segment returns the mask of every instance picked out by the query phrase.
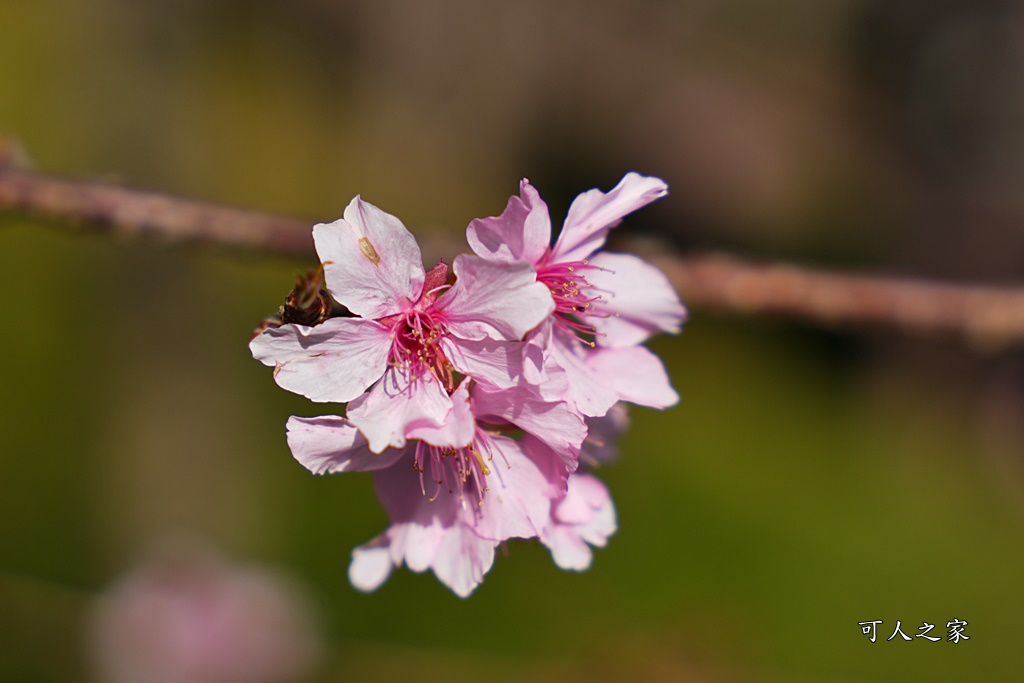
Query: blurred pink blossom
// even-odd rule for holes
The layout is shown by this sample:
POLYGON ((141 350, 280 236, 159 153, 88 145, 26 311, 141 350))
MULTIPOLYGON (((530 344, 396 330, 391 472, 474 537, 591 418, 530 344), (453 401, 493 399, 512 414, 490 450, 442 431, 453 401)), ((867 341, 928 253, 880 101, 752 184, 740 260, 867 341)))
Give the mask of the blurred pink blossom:
POLYGON ((306 603, 297 587, 282 576, 262 568, 234 566, 212 554, 191 552, 148 560, 119 579, 96 604, 90 623, 90 638, 99 678, 107 683, 286 683, 303 679, 316 666, 323 648, 306 603))

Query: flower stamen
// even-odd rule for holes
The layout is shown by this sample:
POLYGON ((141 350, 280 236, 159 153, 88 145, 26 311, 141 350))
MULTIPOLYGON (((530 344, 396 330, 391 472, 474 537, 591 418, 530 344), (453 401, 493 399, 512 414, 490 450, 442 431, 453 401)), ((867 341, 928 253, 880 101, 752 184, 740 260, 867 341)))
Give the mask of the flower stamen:
POLYGON ((404 368, 411 380, 421 376, 428 372, 442 385, 449 394, 454 393, 455 385, 452 366, 438 343, 447 333, 446 327, 429 312, 414 309, 403 315, 395 316, 387 321, 393 325, 391 336, 392 345, 388 357, 388 363, 391 367, 404 368))
POLYGON ((604 300, 603 291, 594 286, 586 277, 586 272, 601 271, 608 271, 585 260, 576 262, 545 264, 538 269, 537 279, 549 288, 555 303, 555 325, 566 331, 582 343, 592 347, 595 345, 591 338, 597 335, 596 328, 580 319, 585 316, 605 317, 608 315, 599 311, 600 303, 604 300))

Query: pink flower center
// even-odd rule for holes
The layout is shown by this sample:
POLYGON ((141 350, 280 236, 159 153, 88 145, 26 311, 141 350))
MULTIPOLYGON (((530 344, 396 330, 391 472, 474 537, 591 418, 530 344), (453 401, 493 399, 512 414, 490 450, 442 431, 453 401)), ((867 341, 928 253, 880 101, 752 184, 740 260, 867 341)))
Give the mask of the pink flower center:
POLYGON ((392 329, 392 343, 388 361, 390 366, 404 368, 410 378, 420 377, 426 372, 432 374, 450 394, 454 389, 453 370, 439 343, 440 339, 446 335, 447 331, 443 323, 434 317, 429 310, 425 311, 415 309, 396 317, 392 329))
POLYGON ((493 461, 495 453, 501 453, 494 446, 488 433, 477 427, 475 438, 469 446, 458 448, 436 447, 421 441, 417 443, 414 459, 414 470, 420 474, 421 488, 430 501, 434 501, 444 488, 449 494, 462 496, 468 493, 476 497, 478 506, 483 504, 483 497, 487 490, 485 477, 492 473, 488 463, 493 461), (431 480, 436 486, 430 495, 427 491, 426 479, 431 480))
POLYGON ((596 334, 595 328, 581 320, 582 316, 602 315, 595 305, 602 301, 601 292, 586 277, 587 273, 604 269, 584 261, 577 261, 542 265, 538 270, 537 279, 548 287, 552 294, 555 304, 555 323, 584 343, 593 346, 593 342, 587 338, 596 334))

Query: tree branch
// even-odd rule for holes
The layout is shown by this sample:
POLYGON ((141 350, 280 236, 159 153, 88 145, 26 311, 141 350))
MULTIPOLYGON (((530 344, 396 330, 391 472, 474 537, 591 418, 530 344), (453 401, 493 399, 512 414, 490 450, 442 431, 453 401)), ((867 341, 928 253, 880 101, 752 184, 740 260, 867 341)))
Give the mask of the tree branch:
MULTIPOLYGON (((744 314, 774 314, 826 325, 877 325, 911 333, 952 335, 990 351, 1024 342, 1024 287, 961 285, 913 279, 834 273, 783 264, 759 264, 720 254, 679 256, 658 241, 633 239, 625 246, 661 267, 688 306, 744 314)), ((310 259, 315 258, 310 229, 315 221, 218 205, 110 184, 63 179, 14 167, 9 148, 0 147, 0 209, 73 225, 116 236, 154 238, 165 242, 203 244, 310 259)), ((427 254, 453 253, 465 249, 452 240, 422 239, 427 254)))
POLYGON ((780 263, 756 263, 721 254, 682 256, 666 255, 663 249, 638 241, 631 247, 664 271, 688 305, 744 314, 768 314, 800 319, 819 325, 838 326, 870 325, 894 328, 905 333, 956 336, 980 350, 995 351, 1024 342, 1024 287, 1006 287, 955 284, 916 279, 829 272, 780 263))
POLYGON ((0 168, 0 209, 20 211, 34 217, 86 226, 93 230, 120 236, 156 238, 166 242, 208 244, 308 258, 314 254, 310 231, 313 221, 224 206, 103 183, 76 181, 9 168, 0 168))

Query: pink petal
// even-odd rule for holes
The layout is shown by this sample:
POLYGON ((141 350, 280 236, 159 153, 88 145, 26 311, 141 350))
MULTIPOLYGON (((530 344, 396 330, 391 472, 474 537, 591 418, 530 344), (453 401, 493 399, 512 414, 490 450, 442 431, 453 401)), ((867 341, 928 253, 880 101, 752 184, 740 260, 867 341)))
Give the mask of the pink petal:
POLYGON ((459 448, 469 446, 474 439, 476 425, 469 401, 469 388, 470 380, 465 377, 451 397, 452 409, 447 418, 442 425, 438 426, 428 423, 412 425, 407 429, 406 436, 410 439, 415 439, 423 441, 433 446, 459 448))
POLYGON ((344 218, 329 224, 317 224, 312 231, 318 254, 324 266, 327 288, 335 299, 357 315, 373 320, 408 310, 419 298, 423 288, 424 274, 421 252, 415 239, 397 218, 363 201, 357 195, 344 211, 344 218))
POLYGON ((457 497, 448 494, 446 489, 430 490, 424 493, 423 487, 432 483, 428 477, 423 477, 413 468, 413 460, 410 456, 408 463, 401 463, 394 467, 379 471, 374 476, 374 484, 377 495, 394 524, 411 524, 425 528, 434 525, 449 527, 456 523, 460 517, 460 506, 457 497))
POLYGON ((391 560, 387 536, 381 536, 367 544, 353 549, 352 560, 348 572, 350 582, 357 589, 364 592, 371 592, 377 589, 387 580, 394 566, 391 560))
POLYGON ((518 442, 521 450, 526 454, 542 474, 546 483, 542 494, 550 500, 555 501, 564 497, 566 493, 567 481, 570 475, 569 469, 559 456, 549 445, 539 438, 527 432, 522 435, 518 442))
POLYGON ((486 477, 487 490, 479 510, 468 514, 479 514, 472 525, 475 532, 482 537, 496 541, 502 541, 512 537, 529 538, 538 536, 546 523, 550 508, 550 499, 546 494, 549 488, 547 479, 538 467, 522 450, 518 442, 505 437, 494 437, 490 442, 490 452, 481 454, 488 459, 490 472, 486 477))
POLYGON ((617 529, 616 515, 613 503, 609 497, 606 504, 596 510, 592 519, 589 523, 577 527, 577 532, 583 540, 595 547, 604 547, 609 537, 614 534, 617 529))
POLYGON ((367 441, 357 429, 345 419, 337 416, 325 416, 313 418, 293 417, 287 422, 287 442, 295 459, 314 474, 322 474, 353 471, 369 471, 390 467, 401 457, 404 451, 393 448, 377 455, 369 450, 367 441))
POLYGON ((442 259, 436 265, 426 272, 424 278, 422 302, 429 304, 435 301, 447 284, 449 269, 448 264, 442 259))
MULTIPOLYGON (((526 347, 523 357, 523 376, 527 383, 536 387, 549 386, 550 382, 547 372, 548 367, 560 367, 551 360, 547 350, 550 346, 554 319, 550 316, 536 328, 528 334, 524 340, 526 347)), ((565 387, 557 387, 560 392, 565 387)))
POLYGON ((581 571, 590 566, 592 554, 587 544, 599 547, 606 545, 608 539, 616 530, 615 510, 606 488, 597 478, 587 474, 574 474, 569 479, 566 497, 557 504, 550 523, 540 540, 551 550, 554 561, 562 569, 581 571))
POLYGON ((672 388, 663 365, 658 357, 642 346, 613 349, 600 348, 592 349, 584 347, 568 335, 555 330, 549 352, 551 357, 565 370, 568 380, 564 398, 576 407, 585 417, 598 417, 604 415, 620 400, 658 408, 666 408, 678 402, 678 395, 672 388))
POLYGON ((478 257, 462 254, 455 258, 453 268, 458 279, 453 287, 438 299, 436 308, 443 313, 448 329, 453 335, 466 339, 480 339, 485 337, 517 341, 554 311, 554 302, 547 287, 536 281, 536 273, 528 263, 506 264, 488 262, 478 257))
POLYGON ((318 402, 347 402, 357 397, 384 373, 391 344, 389 329, 372 321, 355 318, 333 318, 313 327, 298 325, 286 325, 265 330, 250 342, 250 349, 256 359, 267 365, 275 366, 274 377, 280 386, 318 402))
POLYGON ((405 562, 411 570, 418 572, 431 568, 441 581, 461 597, 467 597, 481 581, 493 562, 493 550, 497 541, 482 539, 467 525, 462 500, 443 489, 431 500, 420 491, 419 475, 410 468, 397 467, 379 472, 375 478, 378 495, 394 522, 389 531, 391 561, 397 565, 405 562))
POLYGON ((406 563, 412 571, 421 572, 430 568, 441 581, 460 597, 467 598, 481 582, 493 564, 496 542, 482 539, 460 522, 449 527, 433 525, 422 527, 408 523, 394 524, 387 532, 368 544, 356 549, 349 570, 350 581, 356 588, 365 592, 376 590, 389 576, 393 567, 406 563))
POLYGON ((548 350, 551 358, 565 373, 566 378, 564 399, 568 401, 585 416, 592 417, 604 415, 620 398, 619 393, 608 384, 601 368, 590 367, 586 358, 592 351, 582 346, 575 338, 556 330, 552 337, 552 343, 548 350))
POLYGON ((607 505, 610 501, 610 496, 606 487, 602 482, 592 475, 582 473, 569 477, 566 496, 556 505, 554 517, 563 524, 583 525, 589 523, 594 517, 595 511, 607 505))
POLYGON ((471 377, 478 381, 482 381, 501 388, 516 386, 523 372, 523 357, 525 346, 522 342, 509 342, 490 339, 468 340, 453 337, 440 339, 444 353, 458 372, 471 377))
POLYGON ((424 494, 419 473, 413 470, 411 457, 408 463, 379 471, 374 478, 376 493, 393 521, 389 531, 391 559, 398 566, 404 562, 414 571, 421 572, 430 567, 449 529, 461 522, 458 500, 443 490, 431 498, 424 494))
POLYGON ((618 456, 618 440, 625 431, 629 424, 628 408, 622 403, 616 403, 603 417, 586 417, 588 435, 581 448, 580 461, 591 464, 606 464, 615 460, 618 456))
POLYGON ((520 184, 520 197, 514 196, 509 199, 506 209, 500 216, 472 220, 467 229, 467 239, 472 250, 479 256, 489 261, 538 263, 550 245, 551 225, 547 206, 527 180, 523 179, 520 184))
POLYGON ((523 358, 523 382, 532 387, 544 401, 566 401, 575 406, 569 396, 569 379, 566 371, 548 350, 552 344, 553 335, 555 334, 554 317, 549 317, 537 328, 529 333, 524 341, 526 347, 523 358))
MULTIPOLYGON (((392 561, 397 565, 404 563, 413 571, 419 573, 431 567, 445 538, 453 526, 443 524, 437 517, 430 517, 424 523, 414 522, 394 523, 390 530, 392 539, 390 551, 392 561)), ((417 491, 419 504, 426 506, 430 501, 417 491)), ((434 506, 439 508, 444 504, 434 506)))
POLYGON ((556 525, 551 528, 542 539, 542 543, 550 549, 554 561, 560 569, 572 571, 583 571, 589 568, 593 555, 589 547, 571 527, 556 525))
POLYGON ((550 402, 542 400, 530 387, 515 387, 499 391, 478 384, 472 394, 473 413, 486 421, 488 416, 499 417, 530 433, 547 444, 558 456, 570 472, 577 468, 580 448, 587 434, 587 429, 581 416, 570 409, 565 402, 550 402))
POLYGON ((602 292, 602 301, 596 305, 596 311, 607 317, 588 316, 586 321, 597 329, 597 344, 609 347, 633 346, 641 343, 657 332, 678 333, 687 313, 667 278, 659 269, 632 255, 603 252, 593 257, 591 264, 604 269, 588 273, 588 281, 602 292))
POLYGON ((456 525, 445 533, 431 567, 438 579, 452 590, 458 597, 467 598, 482 581, 484 577, 493 565, 496 542, 481 538, 465 525, 456 525))
POLYGON ((381 381, 377 383, 369 393, 359 396, 348 404, 347 417, 368 439, 371 451, 378 453, 389 447, 402 449, 406 444, 408 427, 424 422, 439 426, 443 424, 452 408, 451 400, 437 380, 430 375, 421 376, 410 381, 403 373, 402 368, 388 368, 381 381))
POLYGON ((616 391, 622 400, 654 408, 666 408, 676 404, 680 398, 671 386, 663 364, 657 356, 643 346, 616 349, 597 349, 587 356, 587 366, 609 386, 616 391))
POLYGON ((667 194, 667 185, 658 178, 642 176, 631 172, 622 179, 617 186, 606 194, 596 189, 580 194, 571 205, 561 233, 548 262, 561 263, 585 260, 604 244, 609 229, 615 227, 624 216, 646 205, 667 194))

